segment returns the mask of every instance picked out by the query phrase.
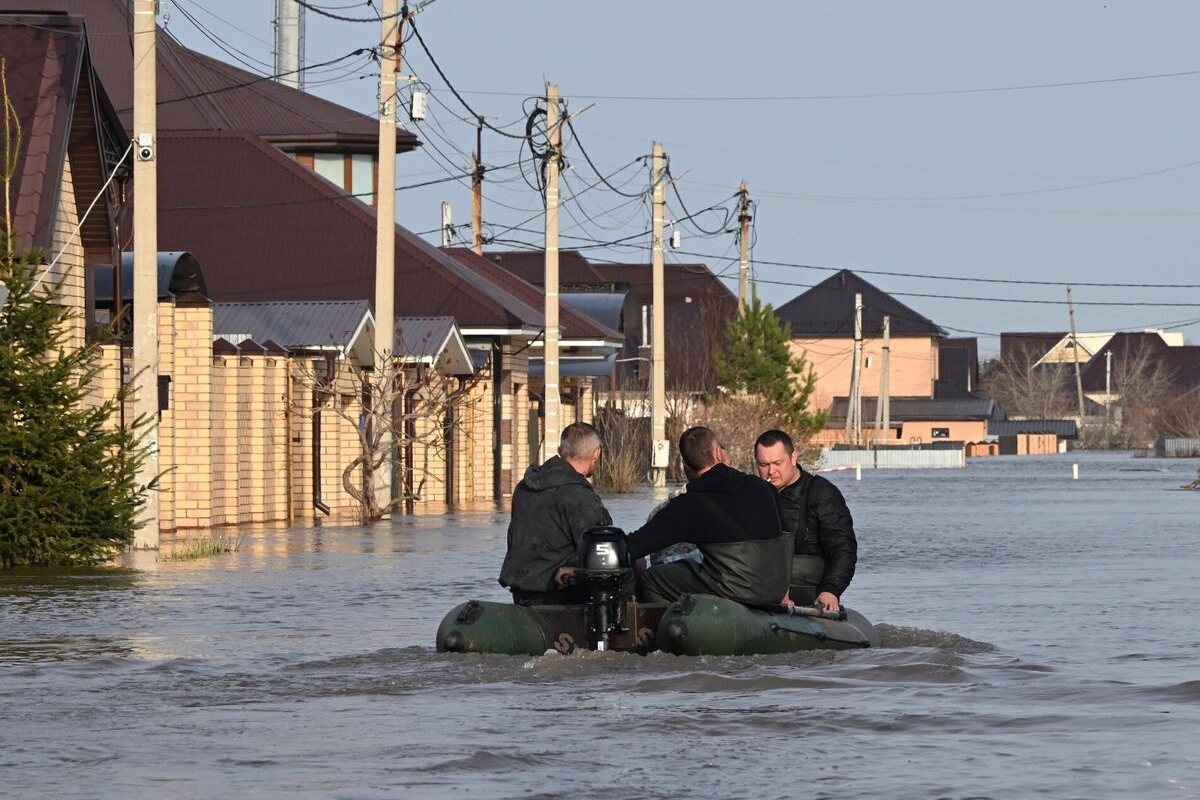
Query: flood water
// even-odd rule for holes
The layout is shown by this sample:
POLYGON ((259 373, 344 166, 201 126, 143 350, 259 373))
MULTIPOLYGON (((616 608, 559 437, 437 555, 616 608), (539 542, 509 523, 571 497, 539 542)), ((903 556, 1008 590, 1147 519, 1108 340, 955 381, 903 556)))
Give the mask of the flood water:
MULTIPOLYGON (((493 509, 406 520, 380 527, 250 530, 240 552, 204 560, 85 571, 0 573, 0 798, 597 798, 1200 798, 1200 492, 1178 491, 1195 473, 1199 462, 1134 459, 1123 453, 975 460, 964 470, 833 473, 856 518, 861 554, 858 575, 844 600, 880 625, 885 647, 864 651, 741 658, 606 654, 529 657, 437 655, 433 648, 435 627, 446 610, 466 598, 506 599, 494 578, 504 551, 506 517, 493 509)), ((617 525, 633 527, 656 501, 649 491, 609 501, 617 525)))

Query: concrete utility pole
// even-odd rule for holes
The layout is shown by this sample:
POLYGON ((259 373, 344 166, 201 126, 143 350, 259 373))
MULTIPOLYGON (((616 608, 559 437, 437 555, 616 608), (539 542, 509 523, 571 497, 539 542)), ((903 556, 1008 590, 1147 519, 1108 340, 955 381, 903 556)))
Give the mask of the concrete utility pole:
POLYGON ((441 202, 442 238, 442 246, 447 248, 451 246, 451 242, 453 229, 452 219, 451 204, 446 201, 441 202))
POLYGON ((1072 348, 1078 403, 1080 435, 1082 439, 1082 431, 1084 423, 1084 414, 1085 410, 1078 353, 1079 343, 1077 338, 1071 286, 1067 290, 1072 348))
POLYGON ((862 294, 855 294, 855 327, 852 372, 846 424, 846 438, 848 443, 859 446, 862 442, 861 403, 862 324, 862 294))
POLYGON ((742 181, 740 185, 739 193, 741 197, 739 218, 740 230, 739 289, 738 293, 739 303, 739 313, 744 314, 750 301, 749 288, 749 232, 751 219, 748 182, 742 181))
MULTIPOLYGON (((134 207, 133 344, 134 418, 147 420, 142 433, 149 455, 142 465, 136 480, 145 486, 160 473, 160 465, 158 453, 159 411, 157 382, 159 371, 157 304, 157 184, 156 100, 156 0, 135 0, 133 15, 134 115, 135 158, 133 179, 135 188, 134 207)), ((159 494, 149 490, 135 539, 135 547, 153 549, 159 548, 159 494)))
POLYGON ((545 303, 544 368, 544 394, 543 398, 544 434, 542 456, 543 462, 556 454, 560 436, 559 319, 559 253, 558 248, 559 230, 559 174, 562 149, 561 125, 559 117, 559 94, 557 85, 546 83, 546 120, 550 151, 547 159, 546 174, 545 255, 544 280, 545 303))
POLYGON ((883 322, 882 357, 880 385, 876 406, 875 437, 876 443, 881 443, 890 438, 890 408, 889 385, 890 337, 890 315, 884 315, 883 322))
POLYGON ((663 236, 665 209, 665 159, 662 144, 655 141, 652 151, 652 332, 651 340, 652 354, 651 386, 652 394, 651 421, 651 437, 652 441, 651 468, 652 485, 663 488, 666 484, 666 469, 669 458, 669 445, 666 439, 665 426, 665 324, 664 247, 663 236))
POLYGON ((472 250, 478 255, 482 255, 482 185, 485 169, 482 163, 482 140, 483 120, 482 116, 477 122, 477 149, 472 161, 472 250))
POLYGON ((304 8, 295 0, 276 0, 275 81, 295 89, 303 90, 304 84, 301 69, 304 58, 304 8))
MULTIPOLYGON (((404 17, 397 17, 397 0, 382 0, 381 9, 382 15, 380 44, 379 117, 376 212, 375 329, 373 346, 375 359, 376 395, 382 398, 387 393, 381 381, 392 371, 388 368, 395 351, 395 180, 397 85, 396 78, 401 58, 400 44, 404 17)), ((373 489, 382 506, 391 501, 395 495, 390 468, 375 471, 373 489)), ((393 437, 387 432, 379 444, 391 454, 387 462, 392 465, 396 456, 393 437)))

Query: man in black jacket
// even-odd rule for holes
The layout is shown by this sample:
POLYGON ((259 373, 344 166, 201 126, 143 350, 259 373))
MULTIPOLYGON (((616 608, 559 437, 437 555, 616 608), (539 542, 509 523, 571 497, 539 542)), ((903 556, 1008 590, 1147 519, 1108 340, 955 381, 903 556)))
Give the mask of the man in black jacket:
POLYGON ((774 604, 782 601, 788 589, 793 536, 782 529, 777 499, 770 485, 754 476, 740 472, 727 465, 728 458, 713 430, 695 426, 682 434, 678 448, 689 477, 687 492, 670 500, 645 525, 628 535, 629 557, 636 559, 682 541, 694 543, 704 558, 701 563, 688 559, 652 567, 639 574, 638 597, 644 601, 671 602, 684 593, 710 594, 749 604, 774 604))
POLYGON ((815 604, 832 611, 840 610, 840 598, 853 578, 857 557, 857 545, 852 518, 841 492, 827 479, 804 471, 797 465, 793 440, 783 431, 771 430, 760 435, 754 446, 759 475, 778 490, 784 527, 794 535, 795 546, 789 599, 798 604, 815 604))
POLYGON ((531 466, 513 494, 507 548, 499 579, 500 584, 511 590, 515 604, 524 605, 586 602, 586 594, 565 581, 576 562, 579 539, 584 530, 594 526, 611 525, 611 518, 589 481, 601 457, 601 444, 597 430, 588 423, 573 423, 564 428, 561 435, 559 453, 541 465, 531 466))

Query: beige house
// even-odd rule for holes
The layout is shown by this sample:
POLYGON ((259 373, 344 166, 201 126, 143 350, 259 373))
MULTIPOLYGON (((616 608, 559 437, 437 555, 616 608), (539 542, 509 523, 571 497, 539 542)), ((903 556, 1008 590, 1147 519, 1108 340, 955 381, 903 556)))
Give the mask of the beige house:
POLYGON ((850 271, 842 270, 775 310, 778 318, 790 327, 792 336, 790 346, 794 354, 803 356, 816 373, 817 382, 812 405, 818 409, 829 409, 835 397, 849 395, 853 363, 856 295, 861 295, 863 304, 863 355, 860 394, 864 397, 879 396, 883 364, 882 341, 883 316, 890 316, 889 394, 893 397, 934 397, 939 378, 940 344, 946 334, 939 326, 850 271))

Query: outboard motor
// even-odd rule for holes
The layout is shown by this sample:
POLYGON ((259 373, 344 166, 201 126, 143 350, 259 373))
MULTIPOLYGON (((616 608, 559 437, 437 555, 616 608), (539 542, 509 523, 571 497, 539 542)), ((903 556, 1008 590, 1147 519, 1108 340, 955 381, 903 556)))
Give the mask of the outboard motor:
POLYGON ((590 645, 593 650, 607 651, 611 633, 626 630, 625 609, 625 597, 630 593, 628 589, 633 572, 628 553, 625 534, 619 527, 591 527, 581 534, 575 578, 577 583, 589 591, 588 616, 590 645))

